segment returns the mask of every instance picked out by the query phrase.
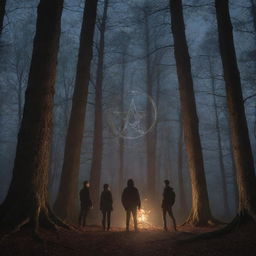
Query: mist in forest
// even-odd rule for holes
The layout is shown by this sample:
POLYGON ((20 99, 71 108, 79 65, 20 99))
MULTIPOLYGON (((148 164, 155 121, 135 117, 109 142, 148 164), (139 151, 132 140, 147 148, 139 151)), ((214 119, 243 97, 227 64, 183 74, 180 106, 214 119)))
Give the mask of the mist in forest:
MULTIPOLYGON (((88 90, 88 97, 80 100, 86 103, 84 122, 72 114, 72 101, 75 86, 78 82, 78 59, 81 54, 81 33, 84 8, 84 1, 78 0, 64 1, 61 23, 60 44, 58 54, 53 115, 53 130, 51 136, 48 190, 50 205, 61 217, 71 219, 76 222, 79 212, 79 192, 85 180, 89 180, 93 207, 89 213, 87 224, 99 224, 99 197, 105 183, 109 184, 114 200, 112 217, 114 226, 125 226, 125 212, 121 203, 121 194, 129 179, 133 179, 141 195, 142 209, 148 212, 148 226, 159 226, 162 222, 162 213, 161 204, 164 185, 164 180, 168 179, 176 194, 176 198, 173 210, 178 223, 182 224, 189 215, 192 203, 188 150, 184 138, 180 93, 171 27, 170 9, 167 1, 139 0, 99 0, 93 42, 93 52, 88 90), (73 120, 73 131, 79 126, 82 131, 82 140, 70 132, 70 120, 73 120), (68 142, 70 146, 68 156, 64 162, 65 146, 68 142), (74 177, 69 179, 68 172, 72 168, 76 169, 74 177), (81 142, 81 151, 77 150, 75 141, 81 142), (71 159, 79 159, 78 163, 72 164, 71 159), (66 209, 63 205, 66 199, 68 203, 66 209)), ((211 213, 217 219, 228 222, 235 216, 238 206, 238 197, 234 157, 232 149, 230 128, 224 77, 218 41, 218 31, 213 1, 205 1, 183 0, 183 8, 188 48, 190 57, 204 168, 211 213)), ((16 152, 18 133, 21 126, 22 118, 36 26, 38 0, 6 0, 6 17, 0 37, 0 194, 0 204, 4 201, 10 185, 16 152)), ((241 1, 232 0, 229 5, 238 65, 240 72, 244 106, 254 160, 256 165, 256 66, 255 59, 256 25, 255 2, 251 0, 241 1)))

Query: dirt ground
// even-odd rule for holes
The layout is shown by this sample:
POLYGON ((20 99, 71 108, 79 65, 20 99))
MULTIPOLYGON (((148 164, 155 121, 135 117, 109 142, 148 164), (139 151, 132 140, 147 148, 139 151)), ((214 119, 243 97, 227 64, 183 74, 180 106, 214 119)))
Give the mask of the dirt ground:
POLYGON ((163 256, 161 255, 175 256, 256 256, 256 233, 255 231, 256 225, 249 225, 229 234, 209 240, 199 240, 191 242, 181 243, 180 241, 200 233, 208 232, 214 230, 213 228, 193 228, 188 226, 180 227, 178 232, 169 231, 165 232, 157 228, 145 230, 141 230, 138 232, 126 232, 122 229, 115 228, 111 231, 107 232, 103 232, 99 227, 88 227, 83 230, 76 230, 70 231, 61 229, 57 232, 53 232, 45 230, 40 231, 41 236, 45 242, 38 242, 33 239, 29 229, 25 229, 3 240, 0 244, 0 255, 4 256, 96 256, 102 255, 111 256, 119 255, 126 256, 163 256))

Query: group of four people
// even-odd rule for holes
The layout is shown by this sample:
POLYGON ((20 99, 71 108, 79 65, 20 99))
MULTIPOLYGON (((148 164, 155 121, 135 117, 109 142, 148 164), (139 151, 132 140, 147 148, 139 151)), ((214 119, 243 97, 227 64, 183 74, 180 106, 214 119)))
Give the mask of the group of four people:
MULTIPOLYGON (((137 188, 136 188, 132 179, 128 179, 127 186, 123 191, 121 199, 124 208, 126 212, 126 231, 129 231, 129 226, 131 215, 133 216, 134 224, 134 228, 136 232, 138 229, 137 214, 137 210, 140 210, 141 204, 139 192, 137 188)), ((102 213, 102 224, 103 230, 110 230, 111 220, 111 213, 113 209, 113 203, 112 194, 109 188, 109 184, 104 184, 100 199, 100 209, 102 213)), ((176 232, 176 222, 172 211, 172 207, 175 201, 175 193, 169 184, 169 180, 164 180, 165 186, 163 193, 162 208, 163 216, 164 230, 168 231, 167 230, 166 214, 168 213, 172 220, 174 229, 176 232)), ((90 196, 89 187, 90 185, 88 181, 84 181, 84 186, 80 192, 80 198, 81 206, 79 218, 79 226, 86 226, 86 220, 87 214, 89 210, 92 206, 92 202, 90 196)))

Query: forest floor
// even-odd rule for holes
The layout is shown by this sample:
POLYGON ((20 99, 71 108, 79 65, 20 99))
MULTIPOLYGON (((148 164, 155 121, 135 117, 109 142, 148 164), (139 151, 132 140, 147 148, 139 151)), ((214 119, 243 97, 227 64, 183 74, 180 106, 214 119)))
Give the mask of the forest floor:
POLYGON ((29 229, 24 229, 3 240, 0 245, 0 255, 4 256, 96 256, 104 255, 105 256, 160 256, 164 255, 173 256, 256 256, 256 224, 244 226, 236 231, 217 238, 205 240, 198 240, 191 242, 179 243, 180 240, 188 238, 200 233, 208 232, 214 230, 213 228, 193 228, 188 226, 180 227, 178 232, 169 231, 165 232, 157 228, 146 230, 141 229, 139 232, 126 232, 122 229, 115 228, 108 232, 104 232, 98 227, 88 227, 83 230, 77 230, 71 231, 60 229, 57 233, 41 229, 40 234, 44 241, 42 242, 35 241, 32 237, 29 229))

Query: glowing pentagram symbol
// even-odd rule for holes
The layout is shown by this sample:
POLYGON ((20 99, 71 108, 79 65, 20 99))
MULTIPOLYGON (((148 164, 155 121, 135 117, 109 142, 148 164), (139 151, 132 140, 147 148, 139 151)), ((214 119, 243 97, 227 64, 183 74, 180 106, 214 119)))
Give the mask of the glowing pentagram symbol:
POLYGON ((139 132, 137 133, 143 134, 144 132, 141 121, 146 116, 146 112, 144 111, 137 111, 137 107, 133 98, 132 98, 128 111, 129 112, 119 112, 115 111, 114 114, 125 115, 124 118, 124 124, 120 131, 123 135, 124 134, 126 130, 130 128, 135 130, 139 132))
POLYGON ((154 101, 147 94, 136 91, 129 91, 124 98, 126 102, 125 107, 119 104, 115 104, 115 108, 110 108, 108 111, 108 123, 111 129, 115 135, 128 139, 135 139, 145 135, 147 133, 154 127, 156 121, 157 115, 156 107, 154 101), (148 102, 150 107, 151 108, 146 108, 148 102))

